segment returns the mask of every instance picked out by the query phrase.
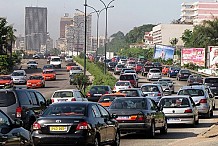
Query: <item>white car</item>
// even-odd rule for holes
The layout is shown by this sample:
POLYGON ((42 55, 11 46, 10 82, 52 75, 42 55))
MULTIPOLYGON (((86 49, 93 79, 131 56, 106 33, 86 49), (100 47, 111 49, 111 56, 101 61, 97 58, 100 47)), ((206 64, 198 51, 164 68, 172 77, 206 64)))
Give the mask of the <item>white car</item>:
POLYGON ((51 56, 50 63, 50 64, 54 66, 54 67, 61 68, 61 58, 58 56, 51 56))
POLYGON ((151 69, 150 69, 147 75, 147 80, 150 80, 148 81, 153 80, 158 80, 162 78, 162 74, 160 70, 161 69, 153 68, 151 69))
POLYGON ((72 56, 66 56, 65 58, 65 62, 73 61, 73 60, 72 56))
POLYGON ((85 97, 80 90, 74 89, 66 89, 64 90, 58 90, 54 92, 51 98, 52 103, 60 102, 73 101, 88 101, 86 97, 85 99, 85 97))
POLYGON ((118 63, 119 64, 125 65, 127 61, 127 59, 120 59, 118 63))
POLYGON ((27 69, 33 69, 31 68, 37 69, 38 63, 36 61, 32 60, 28 62, 27 65, 27 69))
POLYGON ((26 84, 27 80, 27 75, 25 71, 26 70, 14 70, 12 74, 11 73, 12 80, 13 78, 13 83, 16 84, 26 84))
POLYGON ((124 89, 133 88, 130 82, 131 81, 117 81, 115 84, 113 91, 114 92, 119 92, 119 90, 124 89))
POLYGON ((81 70, 80 66, 72 66, 70 72, 69 70, 69 75, 76 73, 78 73, 82 72, 82 68, 81 70))
POLYGON ((138 78, 139 80, 138 75, 135 70, 125 70, 123 74, 135 74, 136 80, 138 80, 138 78))

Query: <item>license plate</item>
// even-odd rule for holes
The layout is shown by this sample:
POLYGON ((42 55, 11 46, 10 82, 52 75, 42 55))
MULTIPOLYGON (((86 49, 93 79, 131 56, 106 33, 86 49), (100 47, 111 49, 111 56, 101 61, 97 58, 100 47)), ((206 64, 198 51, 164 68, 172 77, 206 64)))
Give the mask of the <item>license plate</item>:
POLYGON ((63 102, 68 100, 66 99, 62 99, 58 100, 58 102, 63 102))
POLYGON ((189 76, 186 74, 184 74, 184 76, 189 76))
POLYGON ((36 86, 36 84, 32 84, 32 86, 36 86))
POLYGON ((94 94, 94 96, 101 96, 103 94, 94 94))
POLYGON ((182 121, 178 118, 170 118, 168 119, 166 120, 168 121, 182 121))
POLYGON ((46 79, 50 79, 50 77, 46 77, 46 79))
POLYGON ((50 131, 67 131, 67 127, 65 126, 50 126, 50 131))
POLYGON ((129 116, 118 116, 119 117, 115 119, 117 120, 129 120, 129 116))
POLYGON ((177 72, 179 71, 174 71, 177 72))
POLYGON ((218 87, 210 87, 210 89, 216 89, 218 87))

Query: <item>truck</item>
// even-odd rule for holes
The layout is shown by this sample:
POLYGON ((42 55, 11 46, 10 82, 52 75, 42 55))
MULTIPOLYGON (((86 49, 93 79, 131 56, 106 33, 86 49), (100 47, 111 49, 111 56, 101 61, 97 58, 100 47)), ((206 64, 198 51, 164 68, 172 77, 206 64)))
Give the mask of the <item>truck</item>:
POLYGON ((114 52, 106 52, 106 58, 108 59, 112 59, 114 56, 114 52))
POLYGON ((155 68, 159 69, 162 73, 162 64, 158 62, 146 62, 143 67, 141 72, 142 76, 147 76, 147 72, 148 73, 150 69, 155 68))

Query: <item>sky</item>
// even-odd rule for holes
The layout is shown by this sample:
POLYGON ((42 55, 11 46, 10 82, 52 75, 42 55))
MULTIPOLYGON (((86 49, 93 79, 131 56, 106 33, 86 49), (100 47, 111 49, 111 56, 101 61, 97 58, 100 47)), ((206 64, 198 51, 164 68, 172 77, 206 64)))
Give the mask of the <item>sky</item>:
MULTIPOLYGON (((175 19, 179 19, 181 14, 181 4, 184 2, 196 2, 196 0, 115 0, 110 4, 115 7, 108 9, 108 35, 111 35, 119 31, 123 32, 125 34, 135 27, 141 26, 145 24, 150 24, 169 23, 175 19)), ((35 6, 42 7, 47 7, 48 13, 48 31, 52 39, 57 40, 60 35, 60 19, 65 13, 69 13, 71 17, 76 12, 75 8, 84 11, 84 6, 85 0, 0 0, 0 17, 7 17, 8 24, 12 24, 17 31, 16 35, 20 34, 24 36, 24 28, 25 20, 24 22, 25 12, 25 7, 35 6)), ((105 32, 105 10, 100 14, 99 25, 99 35, 104 36, 105 32)), ((98 0, 87 0, 87 4, 95 8, 96 10, 100 10, 104 8, 104 5, 98 0)), ((97 18, 95 13, 93 13, 92 18, 92 35, 96 37, 96 24, 97 18)), ((89 13, 93 12, 92 8, 87 8, 87 12, 89 13)), ((112 0, 103 0, 106 5, 112 0)), ((214 0, 200 0, 207 2, 216 1, 214 0)))

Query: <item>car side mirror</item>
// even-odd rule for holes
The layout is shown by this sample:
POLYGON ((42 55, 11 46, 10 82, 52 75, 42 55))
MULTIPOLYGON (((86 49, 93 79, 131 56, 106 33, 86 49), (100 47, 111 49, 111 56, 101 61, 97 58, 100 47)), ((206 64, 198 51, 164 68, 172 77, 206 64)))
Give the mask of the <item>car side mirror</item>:
POLYGON ((23 125, 23 121, 18 119, 15 119, 13 125, 16 127, 22 127, 23 125))
POLYGON ((111 118, 114 119, 118 118, 118 115, 114 113, 112 115, 111 113, 111 118))
POLYGON ((200 106, 200 103, 196 103, 198 104, 194 104, 194 106, 200 106))

